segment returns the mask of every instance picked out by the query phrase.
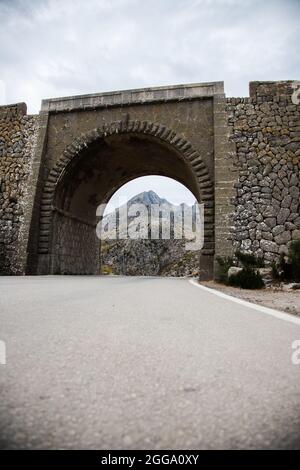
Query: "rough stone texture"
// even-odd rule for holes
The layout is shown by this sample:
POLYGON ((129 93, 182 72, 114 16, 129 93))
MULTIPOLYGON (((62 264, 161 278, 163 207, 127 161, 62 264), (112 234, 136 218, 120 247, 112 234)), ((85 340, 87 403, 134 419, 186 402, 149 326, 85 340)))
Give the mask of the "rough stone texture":
POLYGON ((101 265, 103 274, 151 276, 156 275, 177 277, 192 276, 197 277, 199 273, 199 251, 185 251, 185 242, 181 240, 115 240, 102 242, 101 247, 101 265))
POLYGON ((99 203, 106 202, 121 185, 136 177, 151 174, 159 174, 174 178, 186 185, 205 206, 205 243, 200 262, 200 271, 204 277, 211 277, 214 255, 230 255, 237 249, 254 253, 271 262, 287 251, 288 243, 300 236, 299 192, 300 126, 299 105, 292 102, 291 97, 297 82, 251 82, 250 87, 250 98, 225 98, 222 82, 156 88, 44 100, 39 116, 27 116, 25 104, 0 106, 0 274, 69 272, 78 273, 96 273, 96 253, 92 254, 94 243, 95 209, 99 203))
MULTIPOLYGON (((214 155, 221 151, 216 147, 224 128, 224 112, 222 122, 215 126, 215 116, 218 104, 223 98, 222 105, 225 111, 223 84, 216 83, 172 87, 144 90, 106 94, 48 100, 42 105, 43 127, 43 138, 39 140, 39 159, 41 166, 37 180, 42 191, 32 201, 32 235, 38 234, 38 241, 29 239, 29 252, 26 272, 52 273, 59 260, 54 260, 58 252, 66 251, 71 258, 75 258, 78 254, 59 245, 54 224, 54 215, 57 210, 66 219, 70 217, 81 219, 93 230, 97 205, 107 201, 120 186, 136 177, 152 174, 164 175, 182 182, 194 193, 196 198, 205 203, 205 241, 201 256, 201 277, 211 277, 213 269, 214 245, 214 155), (218 135, 214 135, 214 127, 219 128, 218 135)), ((89 256, 80 251, 81 263, 88 263, 89 256)), ((74 265, 74 273, 81 272, 74 265)))
POLYGON ((90 227, 86 222, 56 211, 54 223, 54 235, 55 243, 52 256, 52 270, 53 274, 72 274, 74 271, 83 274, 88 274, 96 272, 100 270, 99 260, 95 255, 97 243, 96 233, 94 224, 90 227))
POLYGON ((229 269, 227 274, 229 279, 232 276, 234 276, 241 272, 244 269, 241 267, 237 267, 233 266, 229 268, 229 269))
POLYGON ((262 278, 265 285, 265 286, 269 286, 272 284, 273 280, 273 272, 272 267, 268 267, 266 268, 259 268, 258 271, 262 278))
POLYGON ((233 156, 233 163, 237 170, 237 177, 235 185, 234 211, 232 234, 233 248, 253 253, 264 258, 267 263, 276 260, 281 252, 286 252, 286 247, 290 240, 299 237, 299 192, 300 146, 300 120, 299 105, 293 104, 291 97, 294 90, 291 82, 251 82, 250 87, 250 98, 227 98, 228 123, 231 130, 230 140, 235 143, 236 151, 233 156))
POLYGON ((38 116, 26 116, 26 105, 22 103, 14 105, 4 106, 0 106, 0 274, 20 274, 23 270, 19 248, 20 248, 20 238, 22 238, 22 229, 24 221, 24 207, 26 199, 26 193, 28 189, 27 182, 31 168, 36 126, 38 116))
POLYGON ((191 276, 198 277, 200 250, 191 250, 188 245, 195 236, 191 228, 185 227, 184 237, 182 237, 182 211, 188 209, 186 205, 177 206, 160 197, 153 191, 145 191, 136 195, 123 205, 118 210, 106 215, 102 221, 102 238, 100 243, 101 273, 106 274, 140 275, 183 276, 191 276), (117 238, 116 226, 118 226, 118 233, 124 234, 128 231, 127 222, 132 226, 130 232, 134 233, 133 226, 139 230, 143 227, 142 233, 147 234, 145 239, 127 239, 117 238), (122 223, 117 223, 117 213, 122 210, 126 215, 133 209, 129 218, 124 217, 122 223), (159 232, 159 225, 168 227, 169 238, 164 239, 159 232), (148 218, 152 211, 156 206, 157 212, 162 209, 160 221, 154 217, 148 218), (137 204, 142 205, 145 209, 144 216, 140 215, 133 207, 137 204), (152 230, 156 231, 156 239, 151 238, 152 230), (170 213, 177 214, 171 220, 170 213))

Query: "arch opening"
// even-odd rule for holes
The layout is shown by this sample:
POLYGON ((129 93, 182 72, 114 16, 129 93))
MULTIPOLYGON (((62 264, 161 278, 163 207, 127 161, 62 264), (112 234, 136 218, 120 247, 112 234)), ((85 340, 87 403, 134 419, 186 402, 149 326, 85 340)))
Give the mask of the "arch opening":
MULTIPOLYGON (((197 276, 199 272, 199 262, 200 250, 196 239, 192 244, 186 234, 194 235, 195 225, 192 214, 196 215, 196 200, 194 195, 182 184, 170 178, 154 175, 134 179, 117 190, 106 205, 99 232, 100 238, 100 274, 140 276, 197 276)), ((202 233, 198 233, 199 238, 202 233)))
POLYGON ((111 133, 107 132, 95 133, 94 139, 89 133, 85 138, 66 149, 62 158, 50 172, 45 187, 41 208, 38 266, 38 273, 67 274, 99 274, 98 242, 95 228, 97 224, 96 211, 99 204, 106 204, 114 193, 123 185, 136 178, 153 174, 174 179, 189 189, 197 201, 205 203, 205 245, 202 253, 212 256, 213 252, 213 204, 212 183, 208 172, 199 156, 187 142, 173 135, 165 140, 156 135, 120 130, 111 133))

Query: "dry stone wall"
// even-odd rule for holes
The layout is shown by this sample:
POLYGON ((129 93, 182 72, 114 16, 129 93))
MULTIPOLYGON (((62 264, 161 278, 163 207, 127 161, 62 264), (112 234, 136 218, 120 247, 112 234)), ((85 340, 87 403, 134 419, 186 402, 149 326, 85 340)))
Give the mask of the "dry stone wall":
MULTIPOLYGON (((230 182, 228 173, 222 173, 224 189, 221 196, 218 192, 218 181, 215 181, 216 194, 222 203, 217 207, 221 212, 215 234, 216 239, 224 238, 221 232, 222 222, 229 214, 232 225, 229 242, 233 252, 238 249, 262 256, 267 262, 271 262, 287 251, 290 241, 300 237, 299 195, 300 191, 300 122, 298 82, 287 81, 283 82, 250 82, 250 98, 228 98, 217 114, 224 113, 227 124, 230 153, 224 148, 224 155, 217 154, 230 170, 230 182), (296 95, 297 101, 292 99, 296 95)), ((31 180, 39 183, 29 183, 29 176, 36 173, 39 164, 42 176, 47 170, 41 156, 33 164, 33 159, 39 155, 48 155, 39 149, 46 140, 48 121, 45 109, 40 115, 31 116, 26 114, 26 105, 22 103, 0 107, 0 274, 24 274, 24 247, 27 243, 28 228, 30 221, 29 199, 34 197, 36 186, 41 188, 43 184, 39 177, 31 180)), ((56 232, 56 237, 71 238, 74 231, 74 243, 79 243, 80 233, 90 232, 90 228, 85 227, 78 228, 74 222, 67 233, 59 232, 59 223, 56 232)), ((87 256, 84 272, 89 272, 89 266, 93 262, 92 257, 87 256)), ((39 214, 41 202, 35 202, 34 211, 39 214)), ((31 234, 38 238, 38 225, 31 234)), ((70 268, 66 260, 64 272, 69 272, 70 268)), ((211 156, 211 170, 213 175, 215 170, 211 156)), ((82 235, 91 242, 92 235, 82 235)), ((218 253, 225 250, 221 242, 218 253)), ((81 263, 82 261, 73 259, 72 263, 81 263)), ((219 133, 215 122, 214 132, 219 133)), ((61 257, 68 257, 64 252, 61 257)), ((217 171, 216 176, 222 179, 217 171)), ((215 169, 219 162, 215 161, 215 169)))
POLYGON ((286 254, 290 240, 300 238, 299 192, 300 148, 300 118, 299 105, 293 102, 292 98, 294 91, 293 82, 251 82, 250 87, 250 98, 227 98, 228 123, 230 130, 230 140, 235 143, 236 149, 233 156, 233 163, 237 176, 235 186, 234 211, 232 233, 233 248, 254 253, 263 257, 268 263, 276 260, 282 252, 286 254))
POLYGON ((26 105, 23 103, 14 105, 0 107, 0 274, 17 274, 22 272, 22 269, 19 250, 20 246, 19 240, 22 235, 22 227, 24 220, 24 213, 26 197, 26 193, 29 189, 27 185, 28 178, 31 168, 38 116, 32 116, 26 115, 26 105))

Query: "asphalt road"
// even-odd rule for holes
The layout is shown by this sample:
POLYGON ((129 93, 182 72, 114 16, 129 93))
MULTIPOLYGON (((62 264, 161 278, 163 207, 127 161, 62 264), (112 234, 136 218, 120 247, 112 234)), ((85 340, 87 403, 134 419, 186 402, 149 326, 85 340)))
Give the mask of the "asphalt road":
POLYGON ((0 340, 6 341, 7 365, 0 365, 0 448, 59 448, 144 449, 300 448, 300 365, 292 365, 292 341, 300 338, 300 326, 235 303, 193 286, 185 279, 81 277, 53 277, 0 277, 0 340))

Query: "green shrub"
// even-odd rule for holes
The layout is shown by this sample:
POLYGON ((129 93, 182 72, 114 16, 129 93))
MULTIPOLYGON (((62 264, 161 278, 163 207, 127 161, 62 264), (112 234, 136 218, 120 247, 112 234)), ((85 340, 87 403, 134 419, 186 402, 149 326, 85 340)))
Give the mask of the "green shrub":
POLYGON ((274 281, 280 281, 280 273, 278 264, 274 261, 271 263, 272 273, 272 277, 274 281))
POLYGON ((242 265, 243 267, 247 267, 262 268, 265 266, 264 261, 261 257, 258 257, 251 253, 243 253, 239 251, 238 250, 235 254, 235 255, 237 259, 242 265))
POLYGON ((300 238, 291 242, 289 246, 288 256, 287 257, 281 254, 279 261, 274 268, 274 274, 276 278, 282 281, 293 281, 300 282, 300 238))
POLYGON ((300 239, 299 239, 292 241, 289 246, 289 249, 288 260, 291 265, 292 276, 293 280, 294 280, 298 282, 300 281, 300 239))
POLYGON ((253 268, 248 266, 243 268, 240 272, 234 275, 230 276, 228 281, 230 285, 236 287, 240 287, 244 289, 260 289, 264 287, 264 282, 259 272, 253 268))
POLYGON ((237 251, 234 257, 217 257, 218 267, 217 274, 217 278, 220 282, 234 286, 249 289, 258 289, 264 287, 264 283, 257 269, 258 268, 264 267, 264 263, 263 259, 254 255, 255 254, 244 253, 237 251), (243 269, 240 273, 233 275, 228 280, 228 271, 230 267, 238 265, 237 264, 242 265, 243 269))
POLYGON ((228 282, 228 272, 229 268, 235 264, 233 258, 231 257, 224 257, 218 256, 217 259, 218 266, 217 271, 217 279, 222 283, 227 284, 228 282))

